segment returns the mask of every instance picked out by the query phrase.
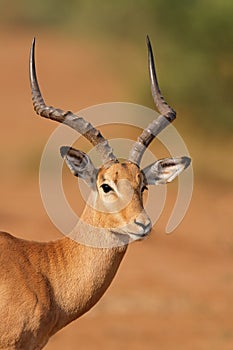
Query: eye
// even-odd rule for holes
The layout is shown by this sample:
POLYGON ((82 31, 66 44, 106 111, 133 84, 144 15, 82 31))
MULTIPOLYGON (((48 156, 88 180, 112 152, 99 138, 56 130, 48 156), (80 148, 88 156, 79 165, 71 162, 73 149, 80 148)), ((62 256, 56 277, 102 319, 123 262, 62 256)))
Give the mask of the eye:
POLYGON ((107 184, 102 184, 100 187, 103 189, 104 193, 107 193, 114 190, 107 184))
POLYGON ((143 193, 145 190, 148 190, 148 187, 144 185, 142 188, 141 192, 143 193))

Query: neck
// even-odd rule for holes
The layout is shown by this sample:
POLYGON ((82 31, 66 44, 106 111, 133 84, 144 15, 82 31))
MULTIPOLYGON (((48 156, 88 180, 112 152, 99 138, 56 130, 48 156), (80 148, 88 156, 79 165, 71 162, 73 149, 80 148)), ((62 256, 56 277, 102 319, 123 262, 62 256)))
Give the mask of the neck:
POLYGON ((54 332, 60 329, 86 312, 94 305, 95 305, 105 292, 112 281, 125 254, 127 247, 101 248, 96 248, 84 246, 77 243, 68 238, 65 238, 55 244, 56 255, 53 253, 53 258, 54 266, 50 266, 51 276, 48 272, 48 277, 53 288, 54 297, 59 313, 58 317, 59 321, 56 326, 54 332))
POLYGON ((99 221, 90 208, 86 208, 82 217, 70 236, 56 242, 52 242, 49 251, 52 256, 50 260, 50 267, 47 273, 50 282, 53 287, 54 298, 59 310, 58 321, 53 331, 53 333, 60 329, 89 310, 99 300, 111 283, 116 273, 126 251, 128 247, 117 236, 113 235, 109 229, 105 228, 99 228, 99 221))

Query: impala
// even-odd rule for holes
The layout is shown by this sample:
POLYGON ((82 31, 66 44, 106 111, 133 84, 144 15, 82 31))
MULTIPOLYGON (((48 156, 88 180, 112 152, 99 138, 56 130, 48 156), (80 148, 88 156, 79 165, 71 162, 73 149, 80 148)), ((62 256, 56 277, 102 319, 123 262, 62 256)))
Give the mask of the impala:
POLYGON ((152 95, 160 116, 150 124, 142 133, 131 149, 128 160, 121 162, 117 159, 107 140, 87 121, 69 111, 67 112, 46 105, 41 94, 36 75, 34 55, 35 47, 35 40, 33 41, 30 53, 30 78, 33 106, 38 115, 63 123, 76 130, 91 142, 97 148, 103 164, 100 168, 96 169, 88 155, 81 151, 67 146, 61 147, 61 155, 73 174, 83 179, 91 189, 91 200, 86 206, 78 224, 74 229, 70 237, 65 237, 60 240, 40 243, 23 240, 4 232, 0 232, 0 349, 38 350, 43 348, 51 336, 68 324, 85 313, 97 303, 112 281, 125 254, 129 241, 141 240, 151 232, 151 222, 143 207, 142 192, 147 189, 147 185, 164 184, 171 181, 190 164, 190 159, 186 157, 161 159, 140 170, 140 161, 145 150, 158 133, 175 119, 176 113, 165 101, 160 91, 157 80, 152 49, 148 36, 147 38, 149 69, 152 95), (96 247, 79 244, 75 238, 80 232, 84 235, 94 236, 110 245, 105 247, 96 247))

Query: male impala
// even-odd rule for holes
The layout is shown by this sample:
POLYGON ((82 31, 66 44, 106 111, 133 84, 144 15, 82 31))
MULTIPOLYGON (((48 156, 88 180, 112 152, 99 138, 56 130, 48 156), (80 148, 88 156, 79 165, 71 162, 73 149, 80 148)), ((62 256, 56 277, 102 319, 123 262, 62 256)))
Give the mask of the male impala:
POLYGON ((161 94, 157 81, 152 50, 149 38, 147 38, 149 61, 149 69, 153 99, 161 115, 146 128, 133 146, 128 159, 122 163, 117 160, 111 148, 100 132, 82 118, 70 112, 66 112, 46 105, 42 97, 37 80, 34 59, 35 40, 33 42, 30 55, 30 78, 33 104, 36 113, 42 116, 68 125, 76 130, 89 140, 97 149, 103 161, 103 165, 99 169, 95 168, 88 155, 78 150, 68 147, 61 147, 61 155, 74 175, 83 178, 92 190, 92 201, 86 207, 77 226, 72 233, 72 238, 78 236, 80 229, 83 234, 96 236, 101 240, 104 236, 104 242, 110 245, 106 248, 81 245, 74 239, 68 237, 55 241, 43 243, 27 241, 2 232, 0 238, 0 349, 38 350, 43 348, 51 336, 65 326, 85 313, 101 298, 113 279, 125 253, 130 240, 139 240, 148 235, 151 229, 151 221, 143 208, 142 193, 147 185, 168 183, 189 165, 190 159, 186 157, 160 160, 140 170, 140 161, 145 150, 157 134, 175 119, 176 113, 165 101, 161 94))

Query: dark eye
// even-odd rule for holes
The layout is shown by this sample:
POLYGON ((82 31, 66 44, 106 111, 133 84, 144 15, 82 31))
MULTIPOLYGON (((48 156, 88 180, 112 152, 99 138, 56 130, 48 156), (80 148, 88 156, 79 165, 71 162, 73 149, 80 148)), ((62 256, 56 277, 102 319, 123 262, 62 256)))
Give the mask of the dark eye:
POLYGON ((145 190, 148 190, 148 187, 144 185, 142 188, 141 192, 143 193, 145 190))
POLYGON ((111 191, 113 191, 113 189, 107 184, 102 184, 101 187, 105 193, 107 193, 111 191))

